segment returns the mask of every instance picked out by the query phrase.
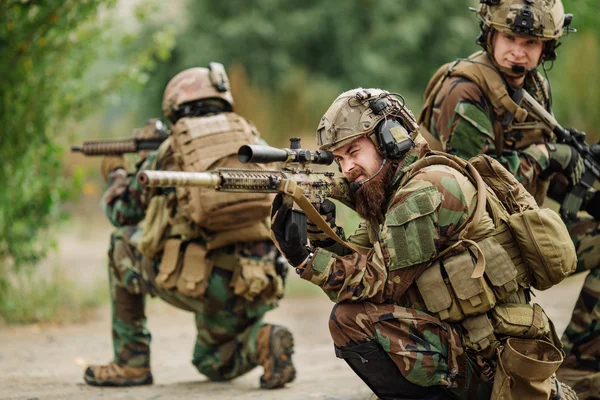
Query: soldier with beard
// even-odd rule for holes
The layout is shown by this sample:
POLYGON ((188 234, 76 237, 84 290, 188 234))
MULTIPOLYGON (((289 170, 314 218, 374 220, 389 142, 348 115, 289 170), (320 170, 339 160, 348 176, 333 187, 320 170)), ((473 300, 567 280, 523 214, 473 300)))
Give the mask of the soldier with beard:
MULTIPOLYGON (((288 218, 290 208, 280 194, 273 201, 271 235, 279 248, 303 279, 320 286, 334 303, 329 325, 337 356, 344 359, 354 371, 381 399, 483 399, 492 397, 492 378, 498 354, 510 338, 538 338, 554 356, 545 359, 557 369, 561 359, 560 351, 550 343, 560 345, 548 318, 538 305, 530 305, 526 284, 515 279, 510 293, 501 294, 488 278, 513 263, 505 248, 515 248, 510 240, 497 243, 495 224, 485 208, 485 196, 464 171, 433 160, 426 141, 419 135, 416 121, 399 96, 377 89, 358 88, 341 94, 326 112, 317 129, 317 141, 320 149, 331 151, 350 187, 350 204, 363 219, 358 229, 348 240, 354 251, 328 238, 313 225, 309 225, 310 247, 301 242, 300 228, 288 218), (537 322, 531 322, 528 329, 510 332, 489 315, 510 308, 524 318, 538 321, 547 328, 530 330, 537 322), (476 263, 470 252, 476 243, 480 243, 487 262, 485 278, 475 279, 471 276, 476 263), (477 286, 476 295, 462 296, 464 287, 472 284, 477 286), (458 246, 466 237, 470 237, 470 249, 458 246), (487 288, 495 287, 490 299, 484 299, 487 288), (436 307, 447 300, 448 304, 436 307)), ((526 380, 544 382, 544 390, 530 397, 528 392, 512 393, 513 398, 557 399, 557 381, 551 379, 552 370, 543 377, 530 377, 531 371, 515 371, 512 365, 505 367, 509 374, 526 376, 526 380)), ((343 230, 335 225, 335 205, 326 200, 319 211, 342 238, 343 230)))

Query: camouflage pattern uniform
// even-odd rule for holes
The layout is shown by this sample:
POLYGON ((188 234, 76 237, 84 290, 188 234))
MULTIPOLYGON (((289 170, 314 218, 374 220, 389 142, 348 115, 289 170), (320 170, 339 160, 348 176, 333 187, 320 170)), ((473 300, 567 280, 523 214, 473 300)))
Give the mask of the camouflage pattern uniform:
POLYGON ((331 300, 337 303, 331 314, 330 329, 336 347, 343 348, 369 341, 378 342, 392 359, 405 378, 418 386, 444 386, 449 395, 464 398, 490 397, 491 385, 481 380, 475 360, 463 344, 461 330, 427 313, 421 300, 420 305, 414 301, 416 297, 415 280, 437 254, 449 245, 449 239, 460 232, 472 214, 477 190, 456 171, 446 166, 427 167, 407 182, 407 169, 428 149, 424 139, 417 137, 418 146, 409 152, 398 166, 391 184, 395 194, 389 199, 384 225, 363 221, 356 232, 347 240, 351 243, 374 249, 366 256, 355 253, 350 254, 340 245, 317 249, 301 277, 321 287, 331 300))
MULTIPOLYGON (((154 279, 158 271, 160 257, 149 260, 136 249, 142 230, 136 225, 142 220, 147 203, 143 189, 133 177, 127 177, 121 169, 110 175, 109 186, 103 198, 105 213, 111 222, 119 228, 111 237, 109 253, 109 265, 111 293, 114 358, 119 365, 150 366, 150 333, 147 328, 144 307, 146 294, 157 296, 178 307, 194 312, 198 331, 192 363, 211 380, 225 380, 232 379, 249 371, 259 364, 257 352, 257 336, 259 329, 265 325, 262 319, 265 313, 277 306, 277 298, 257 297, 253 302, 234 294, 229 284, 232 276, 231 268, 221 269, 217 266, 212 273, 204 299, 196 299, 158 288, 154 279)), ((276 249, 270 241, 233 244, 216 251, 231 256, 233 261, 237 258, 248 258, 268 263, 275 263, 276 249)), ((140 171, 148 169, 154 164, 157 153, 153 152, 140 166, 140 171)))
MULTIPOLYGON (((550 140, 541 134, 533 144, 531 138, 524 137, 511 140, 504 138, 505 151, 498 155, 495 148, 496 136, 492 120, 493 111, 490 102, 476 84, 463 77, 450 77, 444 83, 435 100, 429 129, 433 136, 439 139, 445 151, 467 159, 479 154, 485 153, 495 157, 534 195, 539 192, 539 187, 547 189, 548 182, 539 177, 548 165, 548 159, 535 145, 550 140)), ((580 351, 589 356, 600 359, 600 223, 587 216, 580 216, 576 222, 566 223, 577 250, 578 260, 577 273, 589 270, 570 322, 562 338, 565 351, 569 355, 574 346, 581 346, 580 351)), ((541 104, 547 106, 544 86, 537 73, 526 76, 524 88, 541 104)), ((541 204, 545 195, 545 191, 535 198, 541 204)))
MULTIPOLYGON (((227 209, 214 226, 201 224, 215 215, 215 210, 209 209, 203 218, 192 215, 200 208, 196 200, 202 204, 237 204, 236 199, 213 191, 195 197, 183 188, 149 188, 141 186, 134 176, 128 176, 122 159, 112 157, 103 161, 102 172, 109 185, 102 199, 105 215, 118 229, 111 237, 109 255, 114 361, 107 366, 90 366, 83 377, 88 384, 106 386, 139 385, 153 383, 150 371, 150 333, 146 327, 145 304, 146 295, 157 296, 177 307, 194 313, 197 333, 192 362, 200 372, 211 380, 231 380, 260 365, 265 368, 260 380, 260 387, 269 389, 283 386, 295 378, 295 370, 291 358, 293 351, 293 337, 286 328, 262 322, 265 312, 276 308, 283 293, 285 265, 279 262, 279 253, 268 237, 266 218, 271 199, 266 195, 262 202, 251 203, 257 211, 249 214, 242 207, 237 210, 245 218, 242 222, 227 209)), ((178 73, 166 86, 163 98, 163 113, 173 123, 169 138, 139 164, 136 172, 148 170, 180 170, 190 167, 186 162, 190 158, 204 160, 210 157, 210 164, 190 166, 195 170, 204 170, 214 164, 225 163, 234 158, 236 144, 246 144, 246 140, 258 140, 259 134, 248 121, 233 112, 233 98, 229 89, 229 81, 223 65, 213 62, 206 68, 191 68, 178 73), (193 152, 194 148, 181 149, 179 139, 183 134, 178 128, 191 126, 194 145, 209 152, 203 156, 193 152), (235 127, 244 126, 243 136, 235 127)))

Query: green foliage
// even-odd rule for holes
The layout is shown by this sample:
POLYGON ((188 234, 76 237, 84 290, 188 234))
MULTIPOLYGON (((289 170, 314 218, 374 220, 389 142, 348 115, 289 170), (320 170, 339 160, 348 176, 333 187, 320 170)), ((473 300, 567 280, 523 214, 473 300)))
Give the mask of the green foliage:
POLYGON ((289 0, 235 0, 223 2, 197 0, 188 2, 170 63, 158 66, 144 91, 141 113, 144 118, 156 116, 164 88, 170 78, 185 68, 207 65, 211 61, 221 61, 230 73, 244 75, 243 84, 231 83, 239 112, 253 120, 271 142, 284 144, 284 138, 294 135, 312 134, 323 112, 337 94, 354 87, 381 87, 402 93, 415 111, 421 103, 422 93, 429 78, 438 66, 460 55, 467 55, 477 49, 475 41, 478 31, 475 17, 467 8, 476 5, 475 0, 442 0, 419 2, 408 0, 347 0, 333 3, 314 0, 297 1, 289 0), (251 99, 244 93, 249 90, 258 96, 251 99))
POLYGON ((85 316, 88 311, 108 301, 109 295, 106 281, 96 282, 92 288, 82 288, 68 278, 63 270, 57 267, 53 269, 50 275, 45 277, 40 274, 29 271, 21 271, 17 273, 4 274, 4 280, 0 281, 0 322, 9 323, 33 323, 42 321, 61 322, 80 320, 85 316))
POLYGON ((117 0, 101 0, 45 2, 21 0, 0 2, 0 57, 3 61, 0 67, 0 124, 3 130, 0 139, 0 158, 2 162, 0 177, 3 189, 0 193, 0 265, 7 264, 16 267, 37 262, 54 242, 46 237, 55 223, 65 217, 60 206, 82 182, 65 178, 61 161, 64 156, 60 139, 65 136, 69 123, 101 105, 105 95, 135 84, 145 83, 148 77, 146 71, 154 66, 157 58, 164 59, 168 56, 172 37, 169 33, 157 33, 151 40, 147 40, 145 48, 124 58, 122 66, 106 73, 96 73, 92 80, 88 74, 99 55, 114 54, 122 43, 121 36, 108 24, 117 0), (99 18, 102 11, 105 18, 99 18))

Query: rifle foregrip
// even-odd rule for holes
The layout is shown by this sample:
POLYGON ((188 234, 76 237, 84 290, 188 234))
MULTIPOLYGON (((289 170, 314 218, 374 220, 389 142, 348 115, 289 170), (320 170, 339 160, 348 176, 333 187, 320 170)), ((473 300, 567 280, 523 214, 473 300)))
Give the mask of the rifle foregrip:
POLYGON ((82 153, 88 156, 101 156, 120 155, 128 153, 133 153, 137 151, 137 144, 132 140, 125 141, 111 141, 107 142, 97 141, 92 141, 86 142, 79 148, 82 153))

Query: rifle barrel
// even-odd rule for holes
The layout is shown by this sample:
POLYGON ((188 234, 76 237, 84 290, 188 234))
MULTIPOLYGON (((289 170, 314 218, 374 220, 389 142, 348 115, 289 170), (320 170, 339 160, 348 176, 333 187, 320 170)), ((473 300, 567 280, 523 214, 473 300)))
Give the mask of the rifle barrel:
POLYGON ((191 187, 205 187, 218 188, 221 184, 221 178, 218 173, 204 172, 190 172, 168 171, 143 171, 137 174, 137 180, 141 185, 155 187, 172 187, 176 186, 191 187))

